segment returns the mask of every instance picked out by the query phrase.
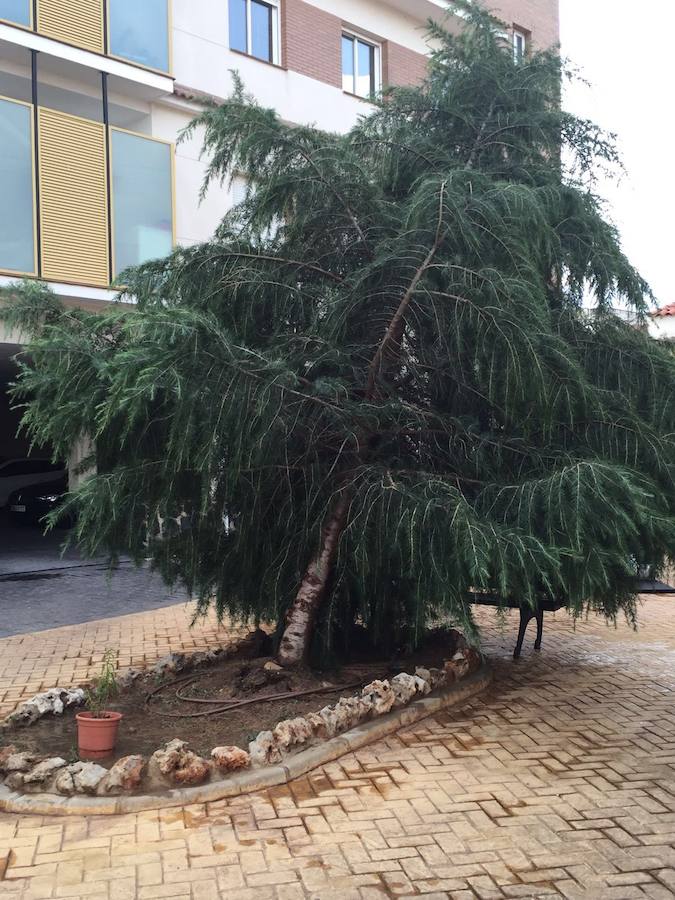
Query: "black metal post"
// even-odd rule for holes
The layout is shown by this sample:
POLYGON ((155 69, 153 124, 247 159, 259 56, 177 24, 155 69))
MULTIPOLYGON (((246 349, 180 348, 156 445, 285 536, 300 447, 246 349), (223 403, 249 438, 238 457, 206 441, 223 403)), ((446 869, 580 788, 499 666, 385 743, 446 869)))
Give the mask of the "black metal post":
POLYGON ((104 29, 103 33, 104 41, 104 54, 107 55, 109 50, 108 33, 108 0, 103 0, 103 23, 104 29))
POLYGON ((37 51, 31 49, 31 88, 33 111, 34 166, 35 172, 34 182, 36 227, 36 242, 37 276, 42 277, 41 236, 39 159, 39 150, 38 79, 37 51))
POLYGON ((102 89, 103 121, 105 129, 106 163, 106 185, 107 207, 108 243, 108 251, 109 257, 108 261, 109 279, 112 284, 114 278, 113 263, 112 207, 111 172, 110 121, 109 116, 108 85, 108 74, 102 71, 102 89))

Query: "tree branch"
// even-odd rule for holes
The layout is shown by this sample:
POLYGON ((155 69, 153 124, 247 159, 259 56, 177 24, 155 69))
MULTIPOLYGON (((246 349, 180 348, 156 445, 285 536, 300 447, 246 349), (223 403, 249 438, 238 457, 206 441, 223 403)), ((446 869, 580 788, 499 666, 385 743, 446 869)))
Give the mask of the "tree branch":
POLYGON ((407 309, 420 281, 433 261, 445 238, 445 234, 441 235, 443 216, 443 206, 446 183, 443 180, 440 191, 439 210, 438 220, 434 242, 425 259, 416 271, 408 288, 403 296, 382 340, 379 345, 369 367, 365 396, 368 401, 373 398, 376 382, 381 366, 384 354, 394 339, 402 324, 407 309))
POLYGON ((226 251, 227 255, 233 257, 273 262, 310 270, 329 278, 338 283, 342 283, 344 278, 314 264, 301 261, 261 254, 257 254, 235 251, 226 251))

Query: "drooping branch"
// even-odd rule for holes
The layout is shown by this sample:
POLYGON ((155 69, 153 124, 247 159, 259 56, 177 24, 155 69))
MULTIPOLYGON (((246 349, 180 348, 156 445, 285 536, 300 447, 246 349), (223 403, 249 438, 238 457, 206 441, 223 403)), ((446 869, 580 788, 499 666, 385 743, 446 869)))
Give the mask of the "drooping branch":
POLYGON ((306 269, 328 278, 338 283, 342 283, 344 279, 341 276, 320 267, 313 263, 300 260, 288 259, 284 257, 230 250, 226 250, 226 255, 230 257, 255 260, 263 262, 278 263, 282 265, 294 267, 300 269, 306 269))
POLYGON ((369 259, 372 259, 372 251, 369 246, 368 242, 355 214, 350 205, 341 193, 336 187, 334 183, 327 180, 321 171, 315 160, 305 151, 298 147, 298 152, 314 170, 317 174, 321 182, 336 198, 343 207, 354 228, 356 231, 369 259))
POLYGON ((405 314, 421 280, 433 262, 446 237, 442 232, 444 198, 446 185, 445 181, 441 183, 438 221, 434 241, 424 260, 415 272, 410 284, 403 295, 369 366, 365 392, 366 399, 370 400, 374 398, 377 379, 379 375, 385 354, 391 345, 400 343, 405 314))

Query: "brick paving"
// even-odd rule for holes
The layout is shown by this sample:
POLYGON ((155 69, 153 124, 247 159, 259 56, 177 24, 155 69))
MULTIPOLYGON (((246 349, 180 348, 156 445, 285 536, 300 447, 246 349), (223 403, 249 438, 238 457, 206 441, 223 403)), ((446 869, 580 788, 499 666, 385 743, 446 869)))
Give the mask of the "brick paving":
POLYGON ((40 691, 51 687, 76 685, 87 681, 98 674, 106 647, 118 649, 118 665, 122 667, 148 665, 172 651, 192 652, 226 645, 249 630, 219 627, 214 615, 209 615, 191 628, 192 607, 185 603, 146 612, 111 618, 0 639, 0 717, 8 714, 18 703, 40 691))
POLYGON ((447 711, 337 761, 285 787, 218 803, 123 816, 62 819, 0 815, 0 898, 95 898, 119 900, 169 897, 190 900, 366 900, 389 897, 464 898, 539 897, 592 898, 675 897, 675 600, 649 599, 640 613, 642 628, 637 635, 622 623, 615 631, 596 619, 574 626, 564 614, 547 620, 542 654, 531 653, 531 643, 519 664, 510 660, 517 624, 511 616, 501 630, 488 610, 481 611, 487 648, 496 668, 496 685, 461 709, 447 711))

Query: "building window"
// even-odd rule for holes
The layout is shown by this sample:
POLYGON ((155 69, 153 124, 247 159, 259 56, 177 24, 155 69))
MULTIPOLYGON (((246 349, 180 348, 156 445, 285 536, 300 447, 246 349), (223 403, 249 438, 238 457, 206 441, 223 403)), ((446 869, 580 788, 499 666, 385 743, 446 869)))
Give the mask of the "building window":
POLYGON ((0 19, 27 27, 31 27, 31 0, 0 0, 0 19))
POLYGON ((4 214, 0 218, 0 269, 25 274, 35 273, 35 237, 33 159, 33 108, 26 104, 0 99, 0 195, 3 199, 4 214))
POLYGON ((260 0, 229 0, 229 24, 230 48, 261 60, 276 64, 280 63, 279 38, 279 0, 271 0, 267 3, 260 0))
POLYGON ((145 67, 167 73, 170 69, 169 34, 169 20, 167 0, 108 0, 108 14, 110 53, 145 67))
POLYGON ((365 98, 373 97, 379 90, 381 81, 380 72, 380 60, 381 56, 379 47, 354 34, 342 33, 342 63, 343 91, 365 98))
POLYGON ((527 35, 522 31, 514 28, 513 35, 513 42, 514 58, 516 62, 520 62, 525 56, 527 49, 527 35))
POLYGON ((173 249, 173 196, 172 145, 123 131, 111 128, 111 158, 112 180, 114 274, 115 278, 128 267, 141 264, 149 260, 166 256, 173 249))

